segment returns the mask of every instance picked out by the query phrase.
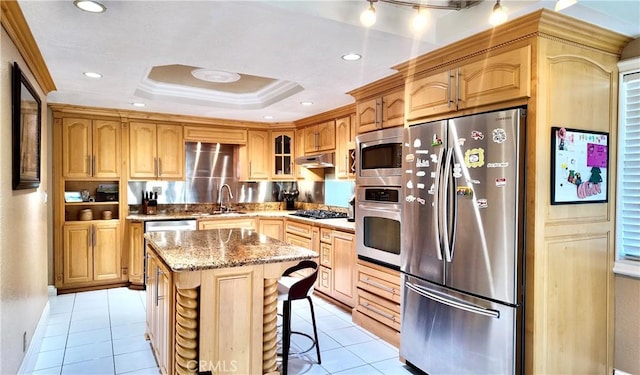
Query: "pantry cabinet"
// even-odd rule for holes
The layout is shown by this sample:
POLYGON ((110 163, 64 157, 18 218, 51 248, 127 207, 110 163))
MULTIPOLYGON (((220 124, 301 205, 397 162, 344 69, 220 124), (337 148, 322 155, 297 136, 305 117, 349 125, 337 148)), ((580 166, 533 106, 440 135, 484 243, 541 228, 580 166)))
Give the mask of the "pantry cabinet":
POLYGON ((116 178, 120 177, 121 161, 121 125, 119 121, 82 118, 63 118, 62 123, 62 175, 66 178, 116 178))
POLYGON ((479 60, 463 64, 450 66, 444 71, 415 77, 406 83, 406 116, 409 121, 423 117, 466 109, 496 103, 509 101, 530 96, 531 68, 531 46, 525 46, 519 48, 491 55, 479 60))
POLYGON ((381 96, 366 100, 358 101, 356 105, 356 119, 357 133, 359 134, 390 127, 404 126, 404 113, 405 109, 404 98, 404 91, 402 88, 381 96))
POLYGON ((333 151, 336 146, 336 125, 335 120, 329 120, 316 125, 309 126, 304 129, 305 138, 304 139, 304 150, 306 154, 311 154, 324 151, 333 151))
POLYGON ((96 281, 117 281, 121 278, 120 229, 118 220, 106 223, 101 222, 89 223, 77 223, 65 224, 63 230, 64 245, 62 254, 64 266, 63 271, 63 281, 66 286, 70 286, 74 284, 84 284, 96 281))
POLYGON ((130 122, 129 127, 129 178, 134 179, 143 179, 180 180, 184 178, 184 152, 183 129, 181 125, 160 124, 136 122, 130 122))

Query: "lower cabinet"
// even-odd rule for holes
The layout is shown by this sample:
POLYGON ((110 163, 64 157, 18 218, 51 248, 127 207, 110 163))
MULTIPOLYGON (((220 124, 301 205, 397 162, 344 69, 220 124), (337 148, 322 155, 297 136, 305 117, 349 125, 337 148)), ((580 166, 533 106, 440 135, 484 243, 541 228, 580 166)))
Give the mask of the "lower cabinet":
POLYGON ((274 239, 283 240, 284 236, 284 219, 277 219, 267 218, 269 219, 260 218, 258 225, 258 232, 274 239))
POLYGON ((358 324, 398 348, 400 340, 401 314, 400 304, 401 300, 401 287, 400 272, 365 261, 357 260, 357 301, 352 315, 354 323, 358 324))
POLYGON ((152 344, 151 346, 162 374, 168 374, 172 359, 173 351, 171 345, 173 341, 172 333, 173 319, 171 315, 173 300, 171 273, 167 267, 151 252, 147 252, 147 270, 146 291, 147 325, 146 330, 148 338, 152 344))
POLYGON ((256 219, 252 218, 221 218, 219 219, 208 219, 198 220, 198 225, 197 223, 198 230, 223 229, 236 228, 240 228, 256 230, 256 219))
POLYGON ((129 278, 130 287, 142 287, 144 283, 144 224, 141 222, 128 222, 127 225, 128 246, 129 278))
POLYGON ((120 248, 120 228, 118 219, 112 221, 85 223, 68 223, 63 226, 63 284, 60 289, 77 286, 82 287, 120 281, 122 276, 122 268, 120 248))

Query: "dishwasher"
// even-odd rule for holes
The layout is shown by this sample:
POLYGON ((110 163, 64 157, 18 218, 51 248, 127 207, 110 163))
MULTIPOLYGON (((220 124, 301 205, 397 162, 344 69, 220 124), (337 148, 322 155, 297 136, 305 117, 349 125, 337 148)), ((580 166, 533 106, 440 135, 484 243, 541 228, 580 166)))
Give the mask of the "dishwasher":
MULTIPOLYGON (((197 219, 171 219, 169 220, 150 220, 144 222, 144 232, 146 233, 150 232, 169 231, 192 231, 197 229, 197 219)), ((146 240, 145 238, 144 249, 144 264, 143 268, 144 272, 144 287, 146 290, 146 283, 147 277, 146 273, 147 267, 146 244, 146 240)))

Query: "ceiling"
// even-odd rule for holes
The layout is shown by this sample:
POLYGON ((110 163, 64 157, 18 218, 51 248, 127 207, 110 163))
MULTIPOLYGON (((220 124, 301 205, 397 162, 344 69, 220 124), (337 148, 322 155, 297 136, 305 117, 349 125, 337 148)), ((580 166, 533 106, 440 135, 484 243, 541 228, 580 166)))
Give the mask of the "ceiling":
MULTIPOLYGON (((417 36, 409 30, 408 21, 414 9, 376 2, 378 21, 369 30, 359 24, 359 14, 369 5, 365 0, 247 1, 147 1, 135 0, 101 1, 108 9, 102 14, 91 14, 77 9, 71 0, 18 0, 58 90, 48 94, 48 102, 262 122, 291 122, 355 102, 347 92, 394 73, 390 67, 460 39, 490 28, 487 18, 496 1, 486 0, 474 7, 459 11, 432 9, 429 30, 417 36), (182 68, 187 67, 211 69, 257 77, 270 82, 257 91, 234 94, 235 106, 224 102, 229 96, 220 97, 220 92, 206 87, 183 86, 173 79, 162 82, 153 73, 164 67, 182 68), (363 55, 360 61, 343 61, 340 56, 350 52, 363 55), (84 77, 86 71, 99 72, 104 76, 99 79, 84 77), (143 109, 131 107, 133 102, 146 103, 143 109), (313 105, 300 105, 304 101, 312 101, 313 105)), ((561 12, 632 37, 640 36, 640 1, 582 0, 577 4, 561 12)), ((553 9, 555 1, 502 0, 511 20, 544 7, 553 9)))

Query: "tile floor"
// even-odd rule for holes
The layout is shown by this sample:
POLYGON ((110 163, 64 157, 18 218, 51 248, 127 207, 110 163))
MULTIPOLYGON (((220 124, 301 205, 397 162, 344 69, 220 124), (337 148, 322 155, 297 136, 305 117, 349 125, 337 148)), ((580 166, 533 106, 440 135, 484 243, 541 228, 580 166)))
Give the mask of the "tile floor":
MULTIPOLYGON (((50 317, 43 342, 36 361, 33 374, 157 374, 158 370, 148 342, 144 339, 145 323, 145 292, 118 288, 112 289, 71 294, 50 297, 50 317)), ((397 375, 414 373, 399 362, 397 349, 352 323, 350 314, 323 299, 313 296, 320 342, 322 365, 316 363, 315 350, 299 355, 289 355, 289 374, 386 374, 397 375)), ((292 330, 312 333, 308 303, 303 300, 293 302, 292 330)), ((310 343, 304 336, 292 335, 292 352, 307 348, 310 343)))

